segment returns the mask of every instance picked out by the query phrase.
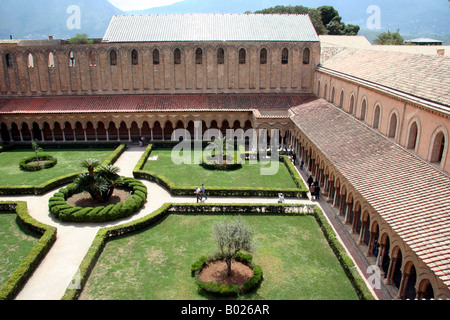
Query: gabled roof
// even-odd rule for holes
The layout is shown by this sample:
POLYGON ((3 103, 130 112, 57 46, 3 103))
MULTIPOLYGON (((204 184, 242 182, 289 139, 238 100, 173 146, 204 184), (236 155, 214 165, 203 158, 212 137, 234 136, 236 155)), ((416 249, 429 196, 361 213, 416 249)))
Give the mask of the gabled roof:
POLYGON ((121 42, 165 42, 188 41, 315 41, 319 41, 316 31, 308 15, 264 14, 163 14, 159 15, 114 15, 103 38, 104 42, 116 43, 121 42))
POLYGON ((317 100, 291 109, 297 114, 292 119, 299 128, 347 180, 417 255, 450 288, 450 177, 430 164, 400 146, 388 138, 378 133, 347 113, 322 99, 317 100))
POLYGON ((446 108, 450 107, 450 64, 450 58, 446 56, 436 56, 394 52, 348 48, 340 52, 322 63, 322 67, 331 70, 389 88, 412 96, 417 97, 445 106, 446 108))

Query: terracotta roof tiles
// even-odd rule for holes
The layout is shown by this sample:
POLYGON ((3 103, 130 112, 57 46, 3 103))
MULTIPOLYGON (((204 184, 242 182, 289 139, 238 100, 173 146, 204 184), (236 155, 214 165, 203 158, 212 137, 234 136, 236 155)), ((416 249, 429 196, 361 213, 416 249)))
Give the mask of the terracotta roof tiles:
POLYGON ((314 99, 309 95, 281 94, 254 95, 250 94, 196 95, 149 95, 103 96, 41 97, 8 97, 0 98, 0 114, 8 114, 81 113, 126 112, 147 112, 170 111, 210 111, 215 110, 238 111, 260 109, 288 109, 314 99))
POLYGON ((400 146, 393 141, 379 134, 353 117, 322 99, 318 99, 292 109, 297 115, 292 118, 295 123, 334 165, 347 180, 405 242, 442 280, 446 285, 450 285, 450 177, 430 164, 400 146))

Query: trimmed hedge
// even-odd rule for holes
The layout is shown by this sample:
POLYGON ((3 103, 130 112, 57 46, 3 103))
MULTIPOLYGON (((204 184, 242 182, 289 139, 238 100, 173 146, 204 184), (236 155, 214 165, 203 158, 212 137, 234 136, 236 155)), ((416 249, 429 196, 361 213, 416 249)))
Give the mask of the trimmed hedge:
POLYGON ((45 161, 44 163, 40 164, 28 164, 31 162, 36 161, 36 156, 27 157, 27 158, 21 160, 19 163, 21 170, 28 171, 37 171, 54 167, 57 163, 57 159, 50 155, 42 154, 44 155, 39 155, 37 158, 40 161, 45 161))
MULTIPOLYGON (((102 251, 108 240, 125 235, 144 230, 154 225, 162 220, 171 213, 216 214, 236 213, 247 214, 257 214, 262 215, 266 214, 303 215, 313 215, 336 256, 356 291, 358 296, 362 300, 375 300, 365 282, 361 277, 351 259, 340 243, 337 237, 320 208, 314 205, 271 204, 273 205, 260 204, 203 204, 199 205, 191 204, 176 204, 166 203, 160 208, 148 215, 139 219, 120 225, 99 230, 96 237, 82 262, 80 266, 80 278, 75 280, 80 282, 80 287, 76 289, 70 288, 67 289, 62 299, 67 300, 73 300, 78 299, 102 251)), ((201 258, 198 263, 203 263, 201 258)))
POLYGON ((21 223, 29 230, 37 234, 42 235, 36 244, 7 281, 0 290, 0 300, 13 300, 18 293, 50 249, 56 239, 57 228, 43 224, 37 221, 28 214, 27 206, 26 202, 18 202, 0 202, 0 210, 8 212, 16 212, 21 223))
POLYGON ((214 282, 206 282, 199 280, 199 276, 208 263, 225 259, 219 255, 212 257, 203 256, 191 266, 191 274, 194 278, 199 289, 220 296, 235 296, 253 291, 258 286, 259 286, 263 279, 263 272, 261 267, 252 264, 252 255, 238 252, 234 260, 242 263, 253 269, 253 276, 241 286, 233 285, 221 284, 214 282))
MULTIPOLYGON (((36 186, 23 185, 13 186, 0 186, 0 195, 41 195, 46 193, 56 188, 73 182, 73 181, 81 172, 75 172, 56 178, 50 180, 40 185, 36 186)), ((120 144, 114 151, 102 164, 102 166, 113 164, 120 156, 124 152, 126 148, 126 144, 120 144)), ((101 145, 96 145, 95 148, 99 147, 101 145)), ((12 147, 7 148, 11 149, 12 147)), ((85 147, 87 146, 83 145, 85 147)))
MULTIPOLYGON (((208 190, 208 196, 223 196, 246 197, 277 197, 281 191, 286 198, 306 198, 309 191, 303 182, 300 176, 287 156, 281 155, 279 159, 287 168, 297 187, 298 188, 289 188, 281 190, 279 189, 241 187, 243 188, 231 188, 209 187, 208 190)), ((144 153, 138 162, 133 172, 133 176, 138 179, 142 179, 155 182, 167 190, 174 196, 192 196, 196 187, 179 187, 167 178, 154 172, 143 170, 147 160, 153 149, 153 145, 149 144, 144 153)))
POLYGON ((55 193, 49 200, 49 211, 58 219, 65 222, 104 222, 113 221, 130 216, 138 211, 145 203, 147 199, 147 188, 143 183, 133 178, 128 178, 124 177, 124 187, 130 189, 132 196, 123 202, 118 203, 105 206, 94 207, 78 207, 69 205, 66 201, 68 198, 77 193, 74 184, 71 184, 55 193))

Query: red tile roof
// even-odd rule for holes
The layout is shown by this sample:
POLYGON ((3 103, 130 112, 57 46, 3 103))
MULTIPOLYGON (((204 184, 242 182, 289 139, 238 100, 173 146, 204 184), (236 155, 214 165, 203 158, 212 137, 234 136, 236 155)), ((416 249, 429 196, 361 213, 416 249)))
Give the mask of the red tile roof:
POLYGON ((342 110, 322 99, 318 99, 312 102, 293 108, 297 115, 292 118, 299 128, 334 165, 334 166, 404 241, 433 271, 446 285, 450 287, 450 176, 397 144, 388 138, 376 132, 342 110))
POLYGON ((313 96, 307 95, 283 94, 254 94, 239 94, 193 95, 135 95, 107 96, 39 97, 6 97, 0 98, 0 114, 28 114, 71 113, 93 113, 116 112, 146 112, 169 111, 212 111, 217 110, 238 111, 260 109, 287 109, 312 100, 313 96))
POLYGON ((450 72, 450 57, 446 56, 413 54, 398 52, 388 52, 373 50, 362 50, 350 48, 351 49, 345 49, 323 63, 323 68, 330 69, 351 76, 384 86, 413 96, 422 98, 450 108, 450 78, 448 75, 450 72))

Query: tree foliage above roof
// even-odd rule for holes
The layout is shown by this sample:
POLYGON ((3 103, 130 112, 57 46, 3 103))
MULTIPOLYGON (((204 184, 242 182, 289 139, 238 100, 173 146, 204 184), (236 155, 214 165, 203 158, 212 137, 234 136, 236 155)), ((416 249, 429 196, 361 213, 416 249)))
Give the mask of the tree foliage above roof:
POLYGON ((343 19, 339 15, 338 11, 331 6, 322 6, 316 9, 302 6, 285 6, 279 5, 274 7, 256 11, 253 13, 269 14, 273 13, 284 14, 308 14, 310 17, 316 31, 320 35, 326 34, 335 35, 357 35, 359 31, 360 27, 356 25, 349 24, 347 25, 341 21, 343 19))

